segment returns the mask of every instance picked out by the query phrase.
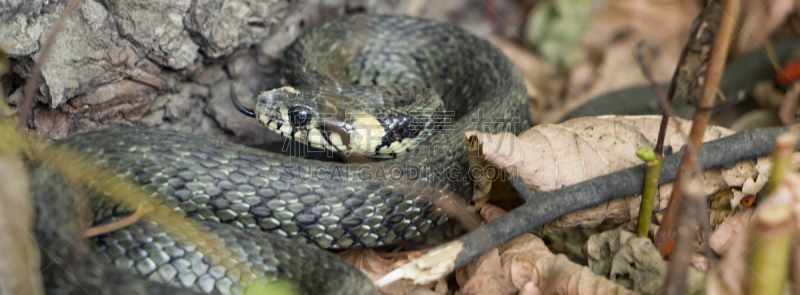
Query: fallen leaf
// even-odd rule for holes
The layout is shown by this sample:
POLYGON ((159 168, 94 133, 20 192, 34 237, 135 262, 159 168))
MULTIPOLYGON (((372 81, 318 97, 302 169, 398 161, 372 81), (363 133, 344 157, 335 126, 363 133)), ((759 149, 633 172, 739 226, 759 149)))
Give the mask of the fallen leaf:
MULTIPOLYGON (((496 46, 508 57, 521 73, 528 89, 528 95, 533 107, 534 114, 540 115, 550 110, 560 108, 562 94, 567 84, 564 78, 560 77, 555 67, 549 64, 534 54, 530 49, 517 44, 506 39, 495 36, 490 36, 489 41, 496 46)), ((533 118, 534 122, 538 122, 538 118, 533 118)))
POLYGON ((707 275, 705 290, 708 295, 735 295, 744 294, 744 290, 742 282, 745 278, 747 270, 745 264, 742 260, 748 248, 746 234, 732 236, 731 247, 723 259, 707 275))
MULTIPOLYGON (((569 82, 576 81, 580 84, 569 83, 564 109, 567 111, 580 106, 592 97, 618 89, 647 83, 633 55, 636 44, 643 40, 651 57, 648 61, 655 81, 667 82, 671 79, 685 43, 691 22, 701 9, 696 1, 678 0, 657 1, 647 0, 610 0, 595 3, 590 23, 582 38, 583 50, 589 53, 589 59, 579 65, 582 69, 571 73, 582 77, 570 77, 569 82), (592 80, 586 80, 587 73, 591 73, 592 80)), ((543 115, 542 122, 554 122, 564 113, 556 111, 543 115)))
POLYGON ((742 2, 742 15, 739 19, 739 34, 737 46, 737 52, 741 54, 757 49, 769 40, 770 36, 787 21, 789 15, 797 10, 798 4, 796 0, 749 0, 742 2))
MULTIPOLYGON (((642 146, 654 148, 661 116, 601 116, 574 119, 557 125, 551 124, 538 125, 524 132, 515 138, 509 132, 490 135, 477 132, 466 132, 465 136, 471 144, 478 144, 480 155, 470 158, 476 161, 485 161, 510 173, 520 176, 529 188, 536 191, 548 191, 643 163, 634 155, 637 148, 642 146)), ((639 197, 630 196, 568 214, 544 226, 544 233, 559 233, 576 226, 595 227, 604 221, 618 224, 635 219, 638 213, 639 197)), ((707 195, 732 186, 741 186, 747 178, 755 178, 758 171, 751 162, 744 162, 724 171, 713 169, 704 172, 704 185, 707 195)), ((684 143, 684 136, 691 126, 691 121, 672 119, 664 144, 678 151, 684 143), (682 131, 677 133, 678 122, 682 131)), ((662 186, 656 199, 655 211, 661 210, 666 206, 671 190, 671 183, 662 186)), ((704 137, 705 142, 728 135, 733 131, 719 127, 709 127, 704 137)), ((481 186, 487 192, 486 185, 495 185, 488 181, 481 186)), ((481 196, 486 201, 492 196, 481 196)))
MULTIPOLYGON (((661 294, 667 271, 667 262, 663 260, 660 254, 650 239, 643 237, 634 237, 632 233, 619 230, 611 230, 592 236, 587 242, 589 261, 589 267, 596 274, 609 277, 611 281, 642 294, 661 294)), ((704 274, 691 267, 688 276, 686 294, 700 294, 703 289, 704 274)))
POLYGON ((611 262, 616 252, 631 239, 635 237, 633 233, 621 230, 611 230, 591 236, 585 245, 589 268, 596 274, 607 275, 611 269, 611 262))
POLYGON ((481 209, 481 216, 487 221, 485 222, 490 222, 495 219, 498 218, 506 213, 507 212, 498 207, 491 204, 488 204, 482 208, 481 209))
POLYGON ((500 247, 501 259, 505 276, 518 288, 523 288, 530 282, 544 294, 636 294, 636 293, 610 281, 604 277, 593 274, 588 267, 572 262, 564 255, 555 255, 549 252, 543 241, 534 235, 530 234, 525 234, 500 247))
POLYGON ((518 289, 508 284, 507 284, 502 272, 498 250, 494 249, 469 263, 468 265, 459 269, 456 276, 461 288, 458 294, 514 294, 518 289))
MULTIPOLYGON (((711 247, 719 253, 724 255, 719 264, 709 274, 706 287, 707 294, 745 294, 746 282, 754 275, 751 271, 748 264, 748 253, 755 251, 752 247, 752 239, 758 234, 770 234, 769 229, 754 226, 758 219, 762 218, 770 223, 776 222, 776 210, 784 211, 788 209, 793 219, 794 232, 800 229, 798 222, 800 218, 800 175, 793 173, 788 173, 779 182, 773 192, 755 209, 748 208, 741 213, 728 218, 712 236, 709 242, 711 247)), ((794 260, 794 270, 798 267, 798 262, 794 260)), ((790 257, 790 253, 786 253, 786 257, 790 257)), ((787 258, 786 263, 791 263, 787 258)), ((759 241, 760 245, 765 241, 759 241)))
MULTIPOLYGON (((519 292, 519 294, 635 294, 635 293, 609 281, 605 277, 595 275, 586 267, 572 262, 564 255, 556 255, 551 252, 540 238, 531 234, 525 234, 510 241, 458 270, 456 276, 457 280, 462 287, 460 294, 505 294, 519 292)), ((499 209, 489 204, 487 207, 494 208, 481 212, 485 214, 497 214, 499 209)))
POLYGON ((753 206, 748 208, 745 208, 730 216, 723 221, 713 233, 709 239, 709 246, 717 253, 721 255, 727 255, 734 237, 741 235, 743 235, 754 211, 753 206))

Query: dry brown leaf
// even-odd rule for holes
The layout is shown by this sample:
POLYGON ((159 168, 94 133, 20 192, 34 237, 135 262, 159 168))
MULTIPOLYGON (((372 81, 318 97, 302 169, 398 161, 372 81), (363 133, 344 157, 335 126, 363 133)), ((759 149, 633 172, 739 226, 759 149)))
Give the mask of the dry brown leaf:
POLYGON ((531 283, 544 294, 637 294, 600 276, 593 274, 589 268, 570 261, 566 256, 561 254, 557 255, 552 254, 541 239, 531 234, 525 234, 507 243, 499 248, 501 260, 505 276, 516 288, 524 288, 531 283))
MULTIPOLYGON (((458 283, 462 287, 459 294, 497 294, 514 293, 516 289, 508 285, 502 276, 498 251, 495 249, 472 261, 464 267, 458 269, 456 273, 456 279, 458 283)), ((487 204, 482 207, 480 212, 483 219, 489 222, 505 214, 504 210, 491 204, 487 204)))
MULTIPOLYGON (((566 79, 559 76, 555 68, 533 54, 531 50, 506 39, 495 36, 490 36, 489 40, 505 54, 520 71, 525 81, 528 88, 528 94, 533 104, 534 114, 542 114, 546 110, 559 109, 561 104, 560 98, 566 86, 566 79)), ((533 118, 536 123, 539 118, 533 118)))
POLYGON ((793 12, 797 12, 798 6, 798 2, 794 0, 749 0, 742 2, 742 7, 743 17, 740 17, 739 22, 740 33, 738 38, 737 51, 740 53, 745 53, 757 49, 769 40, 770 35, 774 33, 786 22, 789 15, 793 12))
MULTIPOLYGON (((744 196, 755 194, 765 185, 770 175, 772 167, 771 159, 767 157, 758 158, 757 164, 751 168, 745 169, 756 169, 757 179, 747 178, 741 186, 741 189, 733 189, 733 193, 734 197, 730 199, 730 205, 734 212, 731 216, 726 217, 722 223, 716 229, 709 239, 709 246, 717 253, 721 255, 726 255, 731 247, 734 241, 733 237, 745 234, 748 225, 755 210, 753 207, 740 207, 739 202, 744 196)), ((800 153, 795 152, 792 156, 790 170, 797 171, 800 169, 800 153)))
MULTIPOLYGON (((502 275, 498 249, 494 249, 484 254, 456 271, 456 279, 458 283, 462 287, 459 294, 491 294, 495 291, 499 294, 507 294, 515 292, 516 289, 508 285, 502 275)), ((481 210, 481 216, 488 222, 505 214, 504 210, 491 204, 486 204, 481 210)))
MULTIPOLYGON (((661 116, 600 116, 574 119, 557 125, 549 124, 539 125, 524 132, 515 139, 508 133, 489 135, 476 132, 468 132, 464 135, 471 141, 479 141, 483 159, 502 169, 521 177, 531 190, 542 191, 551 190, 644 163, 634 155, 637 148, 643 146, 654 148, 661 116)), ((557 219, 545 226, 544 233, 557 233, 576 226, 594 227, 604 221, 622 223, 635 219, 638 213, 639 197, 630 196, 569 214, 557 219)), ((704 186, 708 194, 733 186, 740 186, 749 178, 755 178, 756 171, 752 162, 745 161, 723 172, 718 169, 705 171, 704 186)), ((677 132, 676 124, 671 123, 664 144, 676 151, 684 144, 684 137, 677 132)), ((720 127, 708 127, 704 141, 718 139, 733 132, 720 127)), ((676 119, 680 124, 683 134, 687 134, 691 121, 676 119)), ((657 198, 655 206, 657 212, 667 205, 666 198, 657 198)), ((660 195, 668 197, 671 190, 671 184, 660 187, 660 195)))
POLYGON ((744 279, 746 275, 746 266, 743 260, 747 249, 747 239, 745 234, 740 235, 733 235, 733 239, 730 243, 731 247, 725 256, 707 276, 706 283, 706 293, 710 295, 727 295, 744 294, 744 289, 741 283, 744 279))
POLYGON ((589 268, 596 274, 607 275, 611 269, 611 262, 616 252, 631 239, 635 237, 633 233, 622 230, 611 230, 591 236, 584 246, 588 261, 589 268))
POLYGON ((430 250, 417 258, 413 259, 402 264, 398 263, 397 268, 374 282, 376 286, 382 289, 387 288, 391 284, 396 284, 399 279, 410 279, 413 283, 418 285, 431 284, 436 284, 445 276, 455 270, 455 261, 456 257, 463 249, 464 243, 457 241, 453 241, 430 250))
POLYGON ((732 245, 734 237, 744 234, 754 211, 754 207, 749 207, 740 210, 736 213, 726 219, 709 238, 709 246, 717 253, 721 255, 727 255, 732 245))
MULTIPOLYGON (((595 10, 588 30, 584 34, 583 45, 593 58, 576 67, 570 77, 564 109, 568 111, 581 105, 588 99, 618 89, 647 83, 638 66, 632 53, 637 42, 644 39, 652 57, 648 58, 655 81, 666 82, 670 80, 686 40, 691 22, 701 9, 697 1, 678 0, 664 1, 640 0, 613 0, 602 2, 595 10)), ((769 37, 785 24, 790 14, 800 12, 800 0, 750 0, 743 3, 743 13, 738 23, 742 33, 738 35, 736 53, 741 54, 757 49, 767 41, 769 37)), ((565 113, 559 110, 543 115, 541 122, 554 122, 565 113)))
POLYGON ((486 222, 490 222, 495 219, 498 218, 506 213, 506 211, 498 207, 491 204, 487 204, 482 208, 481 209, 480 213, 486 222))
MULTIPOLYGON (((661 294, 667 271, 667 262, 663 260, 659 252, 648 238, 636 237, 631 233, 619 230, 612 230, 591 236, 586 244, 587 254, 589 261, 589 268, 599 275, 608 276, 610 280, 642 294, 661 294)), ((687 294, 699 293, 703 288, 703 274, 694 269, 690 269, 688 279, 687 294)))
POLYGON ((532 282, 527 282, 523 287, 518 294, 521 295, 541 295, 545 293, 540 289, 532 282))
MULTIPOLYGON (((496 168, 505 169, 490 160, 505 155, 513 155, 515 150, 520 150, 513 144, 516 142, 514 134, 505 132, 493 135, 484 134, 479 132, 466 132, 463 137, 467 143, 468 149, 468 159, 471 167, 479 168, 474 176, 472 201, 477 208, 482 208, 494 196, 499 196, 502 198, 495 198, 490 201, 499 205, 503 203, 512 202, 511 198, 517 199, 514 188, 507 184, 503 185, 498 176, 505 176, 502 171, 496 168), (492 147, 504 148, 506 150, 490 150, 496 157, 486 158, 484 153, 488 151, 483 144, 489 142, 492 147), (491 144, 496 141, 501 144, 491 144)), ((506 163, 512 160, 506 159, 506 163)))
MULTIPOLYGON (((500 294, 513 293, 519 291, 519 294, 635 294, 635 293, 611 282, 601 276, 594 275, 587 267, 571 262, 565 255, 553 255, 540 238, 531 234, 525 234, 493 250, 458 270, 456 276, 457 280, 462 287, 460 294, 500 294)), ((489 204, 487 210, 483 212, 485 219, 487 214, 496 214, 500 209, 489 204)))
POLYGON ((469 263, 467 266, 460 268, 457 272, 456 276, 458 283, 462 286, 458 294, 472 294, 476 295, 481 294, 513 294, 518 290, 507 283, 502 272, 498 250, 494 249, 469 263))
MULTIPOLYGON (((484 171, 490 167, 491 167, 491 163, 487 161, 481 152, 484 149, 480 139, 473 137, 468 137, 465 133, 465 141, 467 142, 466 146, 468 147, 468 159, 471 167, 480 167, 480 171, 484 171)), ((489 201, 489 193, 492 187, 493 178, 487 177, 475 177, 473 184, 473 193, 472 200, 476 206, 480 208, 489 201)), ((482 175, 486 173, 481 173, 482 175)))
POLYGON ((662 258, 652 243, 648 238, 637 237, 629 240, 621 246, 612 259, 609 275, 610 279, 637 292, 644 294, 656 294, 660 292, 665 279, 667 268, 667 264, 662 258))
POLYGON ((715 235, 720 235, 715 238, 712 234, 711 246, 719 252, 724 253, 724 257, 717 267, 712 270, 707 281, 706 290, 707 294, 745 294, 745 284, 748 280, 748 272, 746 261, 748 252, 752 250, 749 246, 753 231, 757 230, 750 221, 759 218, 759 214, 768 214, 777 208, 789 208, 794 219, 796 232, 800 227, 800 175, 793 173, 787 173, 770 195, 765 197, 763 202, 753 211, 753 217, 743 214, 736 219, 732 218, 724 223, 715 235), (730 222, 729 228, 723 231, 722 226, 726 226, 730 222))
MULTIPOLYGON (((565 108, 569 110, 581 105, 588 99, 613 90, 648 83, 636 62, 633 53, 637 42, 644 40, 651 54, 649 62, 654 78, 658 81, 670 81, 684 45, 691 22, 701 9, 696 1, 680 0, 657 1, 647 0, 611 0, 598 2, 599 6, 594 11, 591 22, 583 38, 583 45, 593 58, 579 66, 582 70, 573 72, 583 78, 572 77, 568 80, 579 84, 570 83, 567 93, 568 98, 565 108), (587 81, 586 77, 594 78, 587 81)), ((542 122, 553 122, 562 116, 563 112, 551 112, 543 116, 542 122)))

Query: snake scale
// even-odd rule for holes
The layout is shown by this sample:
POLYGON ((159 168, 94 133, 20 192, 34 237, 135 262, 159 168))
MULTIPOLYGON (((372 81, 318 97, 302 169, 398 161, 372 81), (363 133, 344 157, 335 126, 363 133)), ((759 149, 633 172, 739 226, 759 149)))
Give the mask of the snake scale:
MULTIPOLYGON (((314 294, 352 294, 373 292, 371 284, 358 270, 328 252, 315 249, 310 243, 326 248, 370 247, 388 244, 423 233, 446 219, 443 213, 429 200, 442 192, 453 192, 466 198, 472 190, 463 132, 470 130, 519 132, 530 125, 530 110, 521 76, 506 56, 486 41, 452 25, 402 16, 356 16, 344 17, 307 30, 285 53, 285 66, 290 82, 314 86, 331 76, 322 72, 333 49, 354 38, 360 38, 362 45, 356 55, 346 61, 347 70, 334 73, 339 81, 371 85, 391 85, 397 83, 427 88, 440 95, 446 109, 455 115, 436 133, 407 153, 367 166, 304 159, 172 131, 141 128, 116 128, 75 135, 63 143, 91 157, 120 175, 133 179, 169 209, 200 219, 200 225, 230 248, 236 259, 217 261, 203 255, 210 248, 184 241, 145 218, 128 227, 94 238, 90 251, 94 260, 106 260, 119 267, 149 280, 119 279, 123 274, 113 271, 96 272, 87 278, 95 288, 90 293, 114 293, 108 284, 123 282, 144 293, 154 293, 153 281, 198 292, 239 293, 244 286, 236 267, 244 267, 259 275, 284 278, 297 282, 303 292, 314 294), (386 180, 387 175, 400 175, 400 179, 386 180)), ((111 202, 93 198, 93 223, 102 224, 125 217, 129 212, 111 202)), ((52 293, 70 293, 69 281, 57 277, 46 279, 52 293)), ((36 198, 46 198, 49 194, 35 191, 65 191, 48 184, 33 185, 36 198)), ((53 239, 51 235, 36 235, 41 240, 53 239)))

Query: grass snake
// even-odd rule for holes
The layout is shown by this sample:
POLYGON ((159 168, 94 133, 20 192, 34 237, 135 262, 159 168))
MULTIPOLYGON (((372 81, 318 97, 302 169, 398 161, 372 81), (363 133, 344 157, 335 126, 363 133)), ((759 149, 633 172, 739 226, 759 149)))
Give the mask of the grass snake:
MULTIPOLYGON (((234 266, 246 267, 266 276, 284 277, 299 283, 304 292, 316 294, 350 294, 371 292, 370 282, 355 269, 333 255, 313 248, 309 242, 325 248, 343 248, 385 245, 423 233, 446 219, 441 210, 430 202, 431 197, 450 191, 467 199, 473 189, 462 132, 470 130, 518 133, 530 125, 530 110, 520 74, 501 52, 486 41, 452 25, 402 16, 347 16, 307 30, 285 53, 284 69, 289 83, 309 89, 319 89, 332 83, 390 86, 400 84, 417 89, 427 89, 441 97, 444 108, 453 114, 429 136, 408 151, 371 165, 357 165, 304 159, 172 131, 141 128, 118 128, 80 134, 67 139, 65 143, 125 177, 133 179, 168 208, 194 217, 239 256, 234 261, 212 261, 201 253, 203 247, 182 241, 145 218, 128 227, 93 239, 92 253, 122 268, 151 280, 189 288, 199 292, 238 292, 243 287, 234 266), (355 54, 341 54, 349 45, 355 54), (334 69, 337 62, 343 65, 342 70, 334 69)), ((93 199, 93 223, 101 224, 124 217, 128 212, 111 202, 93 199)), ((103 276, 113 272, 101 272, 93 282, 114 281, 103 276)), ((47 186, 34 184, 34 191, 47 186)))

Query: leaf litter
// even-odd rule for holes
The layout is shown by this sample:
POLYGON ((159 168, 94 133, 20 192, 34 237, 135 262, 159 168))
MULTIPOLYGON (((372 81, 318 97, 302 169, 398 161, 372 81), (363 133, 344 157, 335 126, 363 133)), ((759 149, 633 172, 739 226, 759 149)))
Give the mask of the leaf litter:
MULTIPOLYGON (((617 230, 592 236, 583 249, 590 262, 588 267, 576 264, 562 254, 553 254, 539 237, 529 234, 518 238, 483 256, 457 271, 456 280, 460 287, 459 294, 585 294, 625 293, 630 291, 621 286, 646 294, 655 294, 659 292, 667 267, 648 238, 624 238, 610 235, 633 235, 624 231, 617 230), (598 247, 605 249, 604 259, 597 259, 598 247)), ((508 133, 492 134, 469 132, 465 134, 465 139, 472 148, 470 156, 471 165, 496 168, 493 173, 512 173, 521 177, 530 189, 546 191, 570 185, 591 178, 641 164, 634 151, 640 146, 653 147, 661 116, 602 116, 575 119, 559 124, 545 124, 534 127, 516 137, 508 133)), ((722 223, 743 196, 758 191, 768 176, 771 166, 768 157, 740 162, 728 169, 713 169, 704 172, 704 189, 707 194, 730 191, 721 202, 727 210, 719 214, 719 229, 710 242, 713 248, 720 251, 715 245, 723 245, 728 242, 721 236, 726 232, 731 233, 742 227, 733 222, 748 214, 750 207, 741 209, 732 221, 722 223)), ((576 227, 593 228, 605 224, 614 224, 625 230, 632 230, 638 212, 639 196, 630 196, 568 214, 544 226, 540 233, 561 233, 576 227)), ((493 205, 499 197, 507 197, 507 190, 499 194, 493 188, 504 186, 503 177, 476 175, 476 179, 474 201, 487 221, 502 215, 505 211, 493 205)), ((421 253, 412 252, 388 261, 366 263, 375 253, 362 254, 353 260, 374 280, 421 253)), ((690 126, 690 121, 679 119, 670 124, 665 142, 674 152, 680 149, 690 126)), ((711 125, 706 131, 704 141, 713 140, 732 134, 731 130, 711 125)), ((663 210, 671 190, 671 184, 661 185, 656 202, 656 210, 663 210)), ((408 281, 385 289, 386 294, 399 294, 416 290, 408 281)), ((694 292, 702 289, 702 276, 691 277, 689 290, 694 292)), ((428 286, 428 290, 439 290, 447 283, 441 280, 428 286)), ((792 169, 800 168, 800 153, 794 153, 792 169)), ((697 255, 695 265, 704 270, 704 261, 701 255, 697 255)), ((696 276, 702 272, 694 268, 690 275, 696 276)))

